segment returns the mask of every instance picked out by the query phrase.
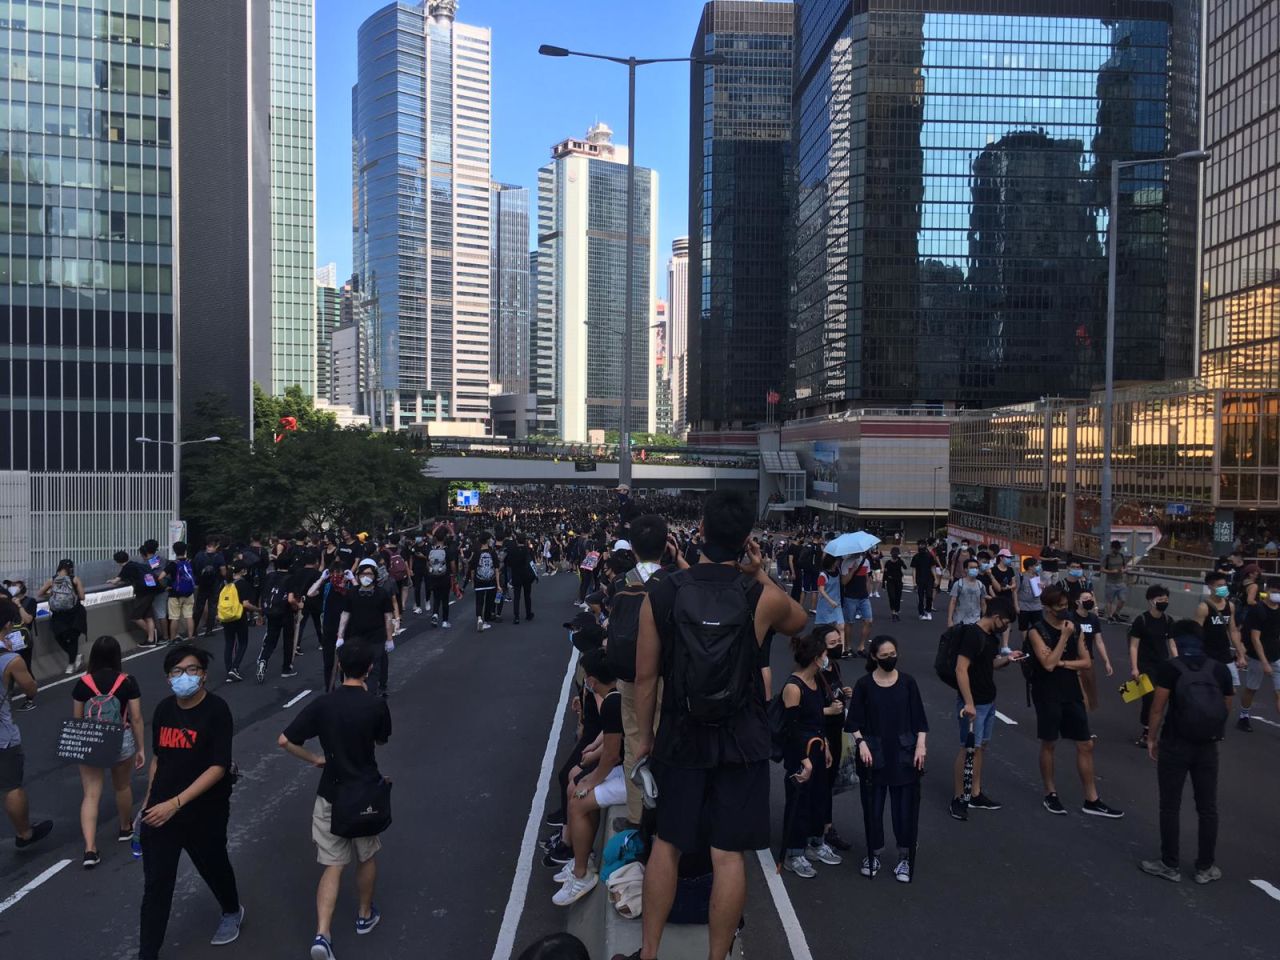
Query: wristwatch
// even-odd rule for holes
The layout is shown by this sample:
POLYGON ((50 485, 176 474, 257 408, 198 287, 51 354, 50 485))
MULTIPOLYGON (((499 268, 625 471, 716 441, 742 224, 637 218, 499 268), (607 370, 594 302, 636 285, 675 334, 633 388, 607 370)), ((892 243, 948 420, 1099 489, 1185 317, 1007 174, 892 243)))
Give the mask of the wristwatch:
POLYGON ((859 737, 854 740, 855 747, 861 746, 865 742, 865 738, 859 737))

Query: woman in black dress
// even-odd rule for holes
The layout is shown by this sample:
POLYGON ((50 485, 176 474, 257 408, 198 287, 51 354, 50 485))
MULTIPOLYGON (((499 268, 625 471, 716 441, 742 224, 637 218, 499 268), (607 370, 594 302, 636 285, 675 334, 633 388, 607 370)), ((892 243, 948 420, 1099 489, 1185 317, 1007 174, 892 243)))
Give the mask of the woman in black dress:
POLYGON ((842 648, 842 634, 837 625, 828 625, 821 628, 827 631, 824 637, 827 655, 827 664, 819 673, 825 700, 824 715, 824 732, 828 751, 832 759, 824 808, 824 840, 835 850, 841 852, 851 849, 851 845, 841 837, 833 824, 833 796, 842 762, 843 746, 843 732, 846 715, 846 709, 853 691, 842 677, 839 659, 842 648))
POLYGON ((910 883, 910 851, 915 842, 918 816, 916 785, 925 763, 928 723, 916 681, 909 675, 896 670, 898 652, 894 638, 882 634, 871 641, 867 666, 869 673, 858 680, 854 688, 845 729, 852 733, 858 753, 869 855, 861 863, 861 874, 874 878, 880 867, 880 853, 884 846, 884 806, 889 799, 899 861, 894 871, 896 880, 910 883))

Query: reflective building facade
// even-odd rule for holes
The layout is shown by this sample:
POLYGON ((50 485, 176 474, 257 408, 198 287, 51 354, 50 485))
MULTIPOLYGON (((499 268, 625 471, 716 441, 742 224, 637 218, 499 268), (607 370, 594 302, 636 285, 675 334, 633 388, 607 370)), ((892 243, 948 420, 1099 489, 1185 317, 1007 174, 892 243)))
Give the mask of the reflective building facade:
POLYGON ((353 256, 371 332, 372 414, 374 425, 398 428, 428 420, 454 423, 458 429, 483 431, 489 416, 490 259, 490 31, 455 21, 455 0, 431 0, 424 4, 393 3, 370 16, 358 29, 358 81, 354 90, 352 116, 354 192, 353 256))
MULTIPOLYGON (((858 403, 941 402, 980 407, 1050 395, 1083 395, 1102 378, 1110 161, 1170 155, 1198 147, 1199 6, 1193 0, 1003 4, 990 0, 797 0, 796 7, 791 331, 792 393, 797 412, 819 413, 858 403)), ((1117 379, 1145 381, 1191 373, 1195 315, 1196 171, 1183 165, 1150 165, 1126 170, 1121 186, 1117 323, 1117 379)))
POLYGON ((680 412, 697 427, 706 430, 736 429, 766 420, 767 392, 783 388, 786 367, 787 259, 790 210, 792 43, 794 9, 791 3, 744 0, 713 0, 705 5, 690 55, 722 55, 728 62, 720 66, 691 65, 690 142, 687 380, 689 410, 680 412))
POLYGON ((1210 383, 1238 388, 1280 389, 1280 110, 1280 60, 1275 54, 1280 47, 1280 0, 1261 0, 1247 4, 1225 0, 1210 0, 1208 7, 1208 42, 1206 84, 1206 142, 1213 155, 1205 173, 1204 286, 1201 374, 1210 383))
POLYGON ((529 192, 527 188, 509 184, 493 183, 490 208, 491 302, 491 323, 490 376, 495 388, 506 394, 525 394, 529 392, 532 331, 530 305, 531 289, 528 247, 529 233, 529 192))
POLYGON ((174 92, 176 59, 173 5, 167 0, 141 0, 128 4, 102 0, 74 5, 17 1, 0 4, 0 313, 0 517, 0 564, 11 575, 46 577, 62 556, 73 557, 85 582, 94 582, 112 551, 163 536, 173 509, 171 445, 135 442, 138 436, 169 442, 175 440, 175 223, 174 92))

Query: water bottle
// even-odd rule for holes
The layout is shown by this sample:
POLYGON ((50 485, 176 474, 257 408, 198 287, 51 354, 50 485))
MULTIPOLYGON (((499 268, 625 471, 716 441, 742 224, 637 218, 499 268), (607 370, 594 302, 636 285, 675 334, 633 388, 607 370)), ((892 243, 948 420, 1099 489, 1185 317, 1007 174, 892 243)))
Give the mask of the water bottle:
POLYGON ((131 838, 131 850, 132 856, 135 860, 142 858, 142 848, 140 838, 141 810, 134 819, 133 828, 133 832, 131 838))

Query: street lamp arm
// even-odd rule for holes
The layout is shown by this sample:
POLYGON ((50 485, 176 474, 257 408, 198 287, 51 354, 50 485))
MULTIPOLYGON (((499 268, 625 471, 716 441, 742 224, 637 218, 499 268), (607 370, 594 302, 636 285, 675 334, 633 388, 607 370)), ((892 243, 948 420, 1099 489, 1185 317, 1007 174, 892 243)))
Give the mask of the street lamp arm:
POLYGON ((658 63, 700 63, 706 65, 721 65, 728 62, 723 55, 717 54, 695 57, 644 58, 624 57, 572 50, 548 44, 544 44, 539 47, 539 54, 552 57, 581 57, 608 61, 626 66, 640 66, 658 63))

